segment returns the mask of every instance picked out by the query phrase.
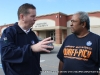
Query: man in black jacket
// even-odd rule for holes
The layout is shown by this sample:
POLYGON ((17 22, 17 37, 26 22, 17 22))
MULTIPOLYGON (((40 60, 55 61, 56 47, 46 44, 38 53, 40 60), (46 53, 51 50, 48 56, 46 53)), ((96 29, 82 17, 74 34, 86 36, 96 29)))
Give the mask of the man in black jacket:
POLYGON ((36 18, 36 7, 33 5, 28 3, 24 3, 26 4, 21 5, 18 10, 18 22, 17 22, 12 26, 11 26, 4 30, 4 31, 1 37, 2 42, 1 45, 1 59, 2 65, 5 75, 40 75, 41 68, 40 65, 40 53, 41 51, 50 52, 50 51, 46 49, 49 48, 54 48, 51 46, 46 45, 53 42, 50 37, 47 38, 39 42, 38 41, 38 40, 35 34, 31 29, 31 28, 35 22, 36 18))

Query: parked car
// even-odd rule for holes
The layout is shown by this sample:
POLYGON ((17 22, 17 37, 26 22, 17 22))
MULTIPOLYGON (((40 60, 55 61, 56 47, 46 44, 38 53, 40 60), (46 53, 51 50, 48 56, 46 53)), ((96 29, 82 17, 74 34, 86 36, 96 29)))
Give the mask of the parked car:
MULTIPOLYGON (((54 50, 54 46, 53 43, 50 43, 47 45, 52 46, 53 46, 53 48, 49 48, 46 50, 51 50, 49 51, 54 50)), ((42 40, 44 39, 41 39, 39 36, 38 39, 39 41, 43 41, 42 40)))
POLYGON ((39 36, 38 39, 39 41, 43 41, 42 40, 39 36))

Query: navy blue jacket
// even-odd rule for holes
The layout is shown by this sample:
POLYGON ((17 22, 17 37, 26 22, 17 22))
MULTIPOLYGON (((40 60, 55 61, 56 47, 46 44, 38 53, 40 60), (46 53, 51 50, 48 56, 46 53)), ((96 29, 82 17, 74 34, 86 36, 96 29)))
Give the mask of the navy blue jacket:
POLYGON ((11 26, 4 30, 4 31, 1 37, 2 42, 1 45, 1 59, 2 65, 5 75, 39 75, 41 70, 40 63, 40 53, 38 53, 32 52, 31 48, 29 47, 33 44, 37 43, 38 41, 38 40, 34 32, 32 31, 30 31, 27 35, 18 25, 18 23, 16 23, 12 26, 11 26))

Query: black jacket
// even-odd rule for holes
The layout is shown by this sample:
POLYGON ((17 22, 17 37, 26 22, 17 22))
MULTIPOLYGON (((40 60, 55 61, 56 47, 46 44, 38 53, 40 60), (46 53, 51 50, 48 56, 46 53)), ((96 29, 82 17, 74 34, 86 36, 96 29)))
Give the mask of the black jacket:
POLYGON ((41 70, 40 63, 40 53, 38 53, 32 52, 31 48, 29 47, 33 44, 37 43, 38 41, 38 40, 34 32, 32 31, 30 31, 27 35, 18 25, 18 23, 16 23, 12 26, 11 26, 4 30, 4 31, 1 37, 2 42, 1 45, 1 59, 2 65, 5 75, 39 75, 41 70))

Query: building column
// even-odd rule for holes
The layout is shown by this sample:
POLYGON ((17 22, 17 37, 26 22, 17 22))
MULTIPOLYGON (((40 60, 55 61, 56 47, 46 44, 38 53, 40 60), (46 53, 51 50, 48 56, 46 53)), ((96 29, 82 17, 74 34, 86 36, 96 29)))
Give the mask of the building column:
POLYGON ((64 36, 64 40, 67 36, 67 30, 63 30, 64 36))
POLYGON ((55 32, 55 38, 56 44, 62 44, 62 29, 56 29, 55 32))
POLYGON ((39 37, 39 31, 34 31, 37 37, 38 35, 39 37))

